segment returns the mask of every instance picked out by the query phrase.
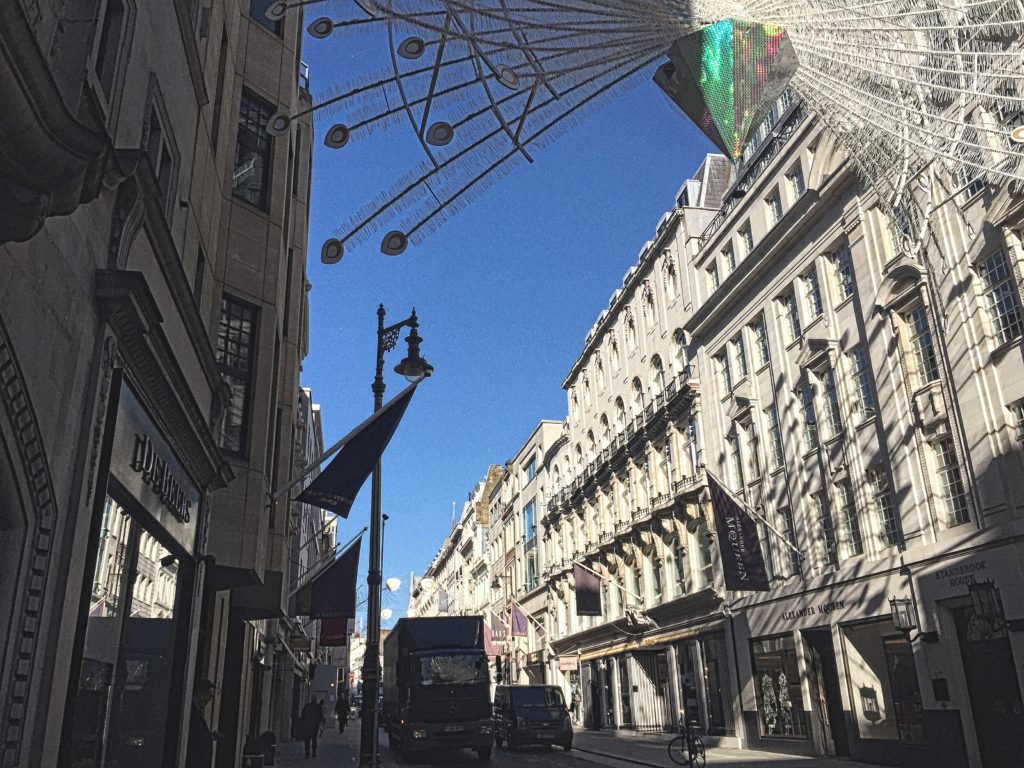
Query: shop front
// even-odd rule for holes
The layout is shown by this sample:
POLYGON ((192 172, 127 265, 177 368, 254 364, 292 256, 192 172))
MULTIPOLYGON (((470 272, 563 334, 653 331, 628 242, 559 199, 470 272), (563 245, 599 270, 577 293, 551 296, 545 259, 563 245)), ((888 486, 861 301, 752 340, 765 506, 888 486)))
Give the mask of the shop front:
POLYGON ((68 724, 65 729, 62 764, 75 768, 111 766, 167 766, 175 764, 187 709, 185 698, 198 524, 201 504, 201 492, 131 386, 125 381, 116 390, 116 416, 109 442, 105 491, 98 492, 92 527, 87 575, 75 648, 76 681, 71 687, 68 724))
POLYGON ((794 754, 848 757, 870 763, 904 766, 957 764, 952 762, 934 762, 933 750, 928 748, 930 731, 948 721, 943 714, 926 711, 911 641, 919 639, 895 627, 888 598, 908 595, 909 583, 896 569, 880 572, 868 580, 826 586, 747 606, 736 616, 738 665, 742 681, 741 699, 746 743, 749 748, 794 754), (744 639, 742 627, 750 634, 744 639))

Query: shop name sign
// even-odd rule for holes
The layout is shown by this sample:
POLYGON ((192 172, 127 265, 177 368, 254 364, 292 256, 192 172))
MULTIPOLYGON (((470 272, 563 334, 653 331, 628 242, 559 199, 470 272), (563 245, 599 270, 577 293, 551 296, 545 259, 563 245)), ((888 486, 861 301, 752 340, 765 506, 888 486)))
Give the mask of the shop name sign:
POLYGON ((571 671, 578 670, 580 659, 578 655, 574 655, 570 656, 559 656, 559 671, 571 671))
POLYGON ((786 620, 792 620, 813 615, 824 615, 845 608, 845 601, 838 600, 818 605, 809 605, 796 609, 784 612, 781 617, 786 620))
POLYGON ((986 560, 979 560, 959 565, 947 567, 940 570, 935 573, 935 581, 940 582, 948 580, 948 586, 952 587, 968 585, 976 583, 977 579, 975 575, 977 572, 986 570, 986 560))
POLYGON ((190 523, 192 503, 182 485, 172 473, 167 460, 158 454, 151 439, 145 434, 135 433, 135 442, 131 465, 131 469, 140 474, 143 481, 159 498, 177 520, 183 523, 190 523))

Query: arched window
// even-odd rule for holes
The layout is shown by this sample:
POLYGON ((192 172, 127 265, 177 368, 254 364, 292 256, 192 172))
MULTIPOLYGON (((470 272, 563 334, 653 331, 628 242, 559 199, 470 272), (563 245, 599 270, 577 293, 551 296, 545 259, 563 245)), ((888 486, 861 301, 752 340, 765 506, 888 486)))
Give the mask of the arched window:
POLYGON ((677 375, 681 373, 686 369, 687 361, 685 339, 685 335, 683 329, 677 329, 673 335, 673 350, 674 354, 673 361, 673 370, 677 375))
POLYGON ((626 421, 626 411, 622 397, 617 397, 615 402, 616 412, 616 429, 620 432, 625 429, 626 421))
POLYGON ((663 392, 665 387, 665 377, 664 368, 660 356, 656 355, 652 359, 652 375, 654 391, 658 393, 663 392))
POLYGON ((606 449, 609 445, 611 440, 611 431, 609 422, 606 414, 602 414, 600 418, 601 440, 601 447, 606 449))
POLYGON ((654 295, 649 281, 645 281, 642 296, 642 301, 643 313, 646 329, 650 331, 656 324, 656 317, 654 295))
POLYGON ((678 274, 670 258, 667 257, 664 270, 664 281, 667 298, 671 301, 679 295, 679 285, 678 274))
POLYGON ((593 461, 596 456, 596 443, 595 436, 592 430, 588 430, 587 437, 587 458, 588 462, 593 461))
POLYGON ((580 444, 575 445, 576 463, 578 471, 582 471, 584 465, 584 461, 582 448, 580 444))
POLYGON ((642 413, 644 408, 644 392, 643 385, 639 378, 634 378, 632 383, 633 391, 633 414, 638 415, 642 413))
POLYGON ((552 470, 552 481, 553 485, 552 489, 552 493, 557 493, 560 489, 561 483, 560 472, 559 467, 555 464, 552 470))
POLYGON ((637 332, 635 319, 631 310, 627 308, 625 318, 625 334, 627 346, 631 349, 635 349, 637 345, 637 332))

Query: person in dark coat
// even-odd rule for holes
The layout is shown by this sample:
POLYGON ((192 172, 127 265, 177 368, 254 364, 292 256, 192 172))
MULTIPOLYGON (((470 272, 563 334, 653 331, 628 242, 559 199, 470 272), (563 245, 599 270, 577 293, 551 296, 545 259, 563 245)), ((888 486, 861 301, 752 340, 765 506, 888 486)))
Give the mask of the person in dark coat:
POLYGON ((343 691, 340 694, 336 703, 335 710, 339 733, 343 733, 349 717, 350 704, 347 692, 343 691))
POLYGON ((317 756, 318 738, 320 726, 323 717, 321 704, 313 697, 303 708, 300 715, 300 734, 304 742, 306 759, 317 756))
POLYGON ((210 680, 202 680, 195 685, 192 702, 185 764, 185 768, 211 768, 213 752, 213 742, 219 738, 219 734, 215 731, 211 731, 205 718, 204 711, 214 697, 215 686, 210 680))

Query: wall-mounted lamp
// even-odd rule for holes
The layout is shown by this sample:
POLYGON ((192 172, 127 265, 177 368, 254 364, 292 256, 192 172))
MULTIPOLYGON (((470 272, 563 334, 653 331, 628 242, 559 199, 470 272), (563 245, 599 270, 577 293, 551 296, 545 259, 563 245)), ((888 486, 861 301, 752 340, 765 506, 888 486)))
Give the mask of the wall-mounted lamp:
POLYGON ((909 598, 890 598, 889 600, 893 622, 896 629, 905 634, 908 642, 912 642, 919 638, 925 642, 938 642, 938 632, 934 631, 920 632, 912 638, 911 633, 919 626, 915 607, 913 601, 909 598))

